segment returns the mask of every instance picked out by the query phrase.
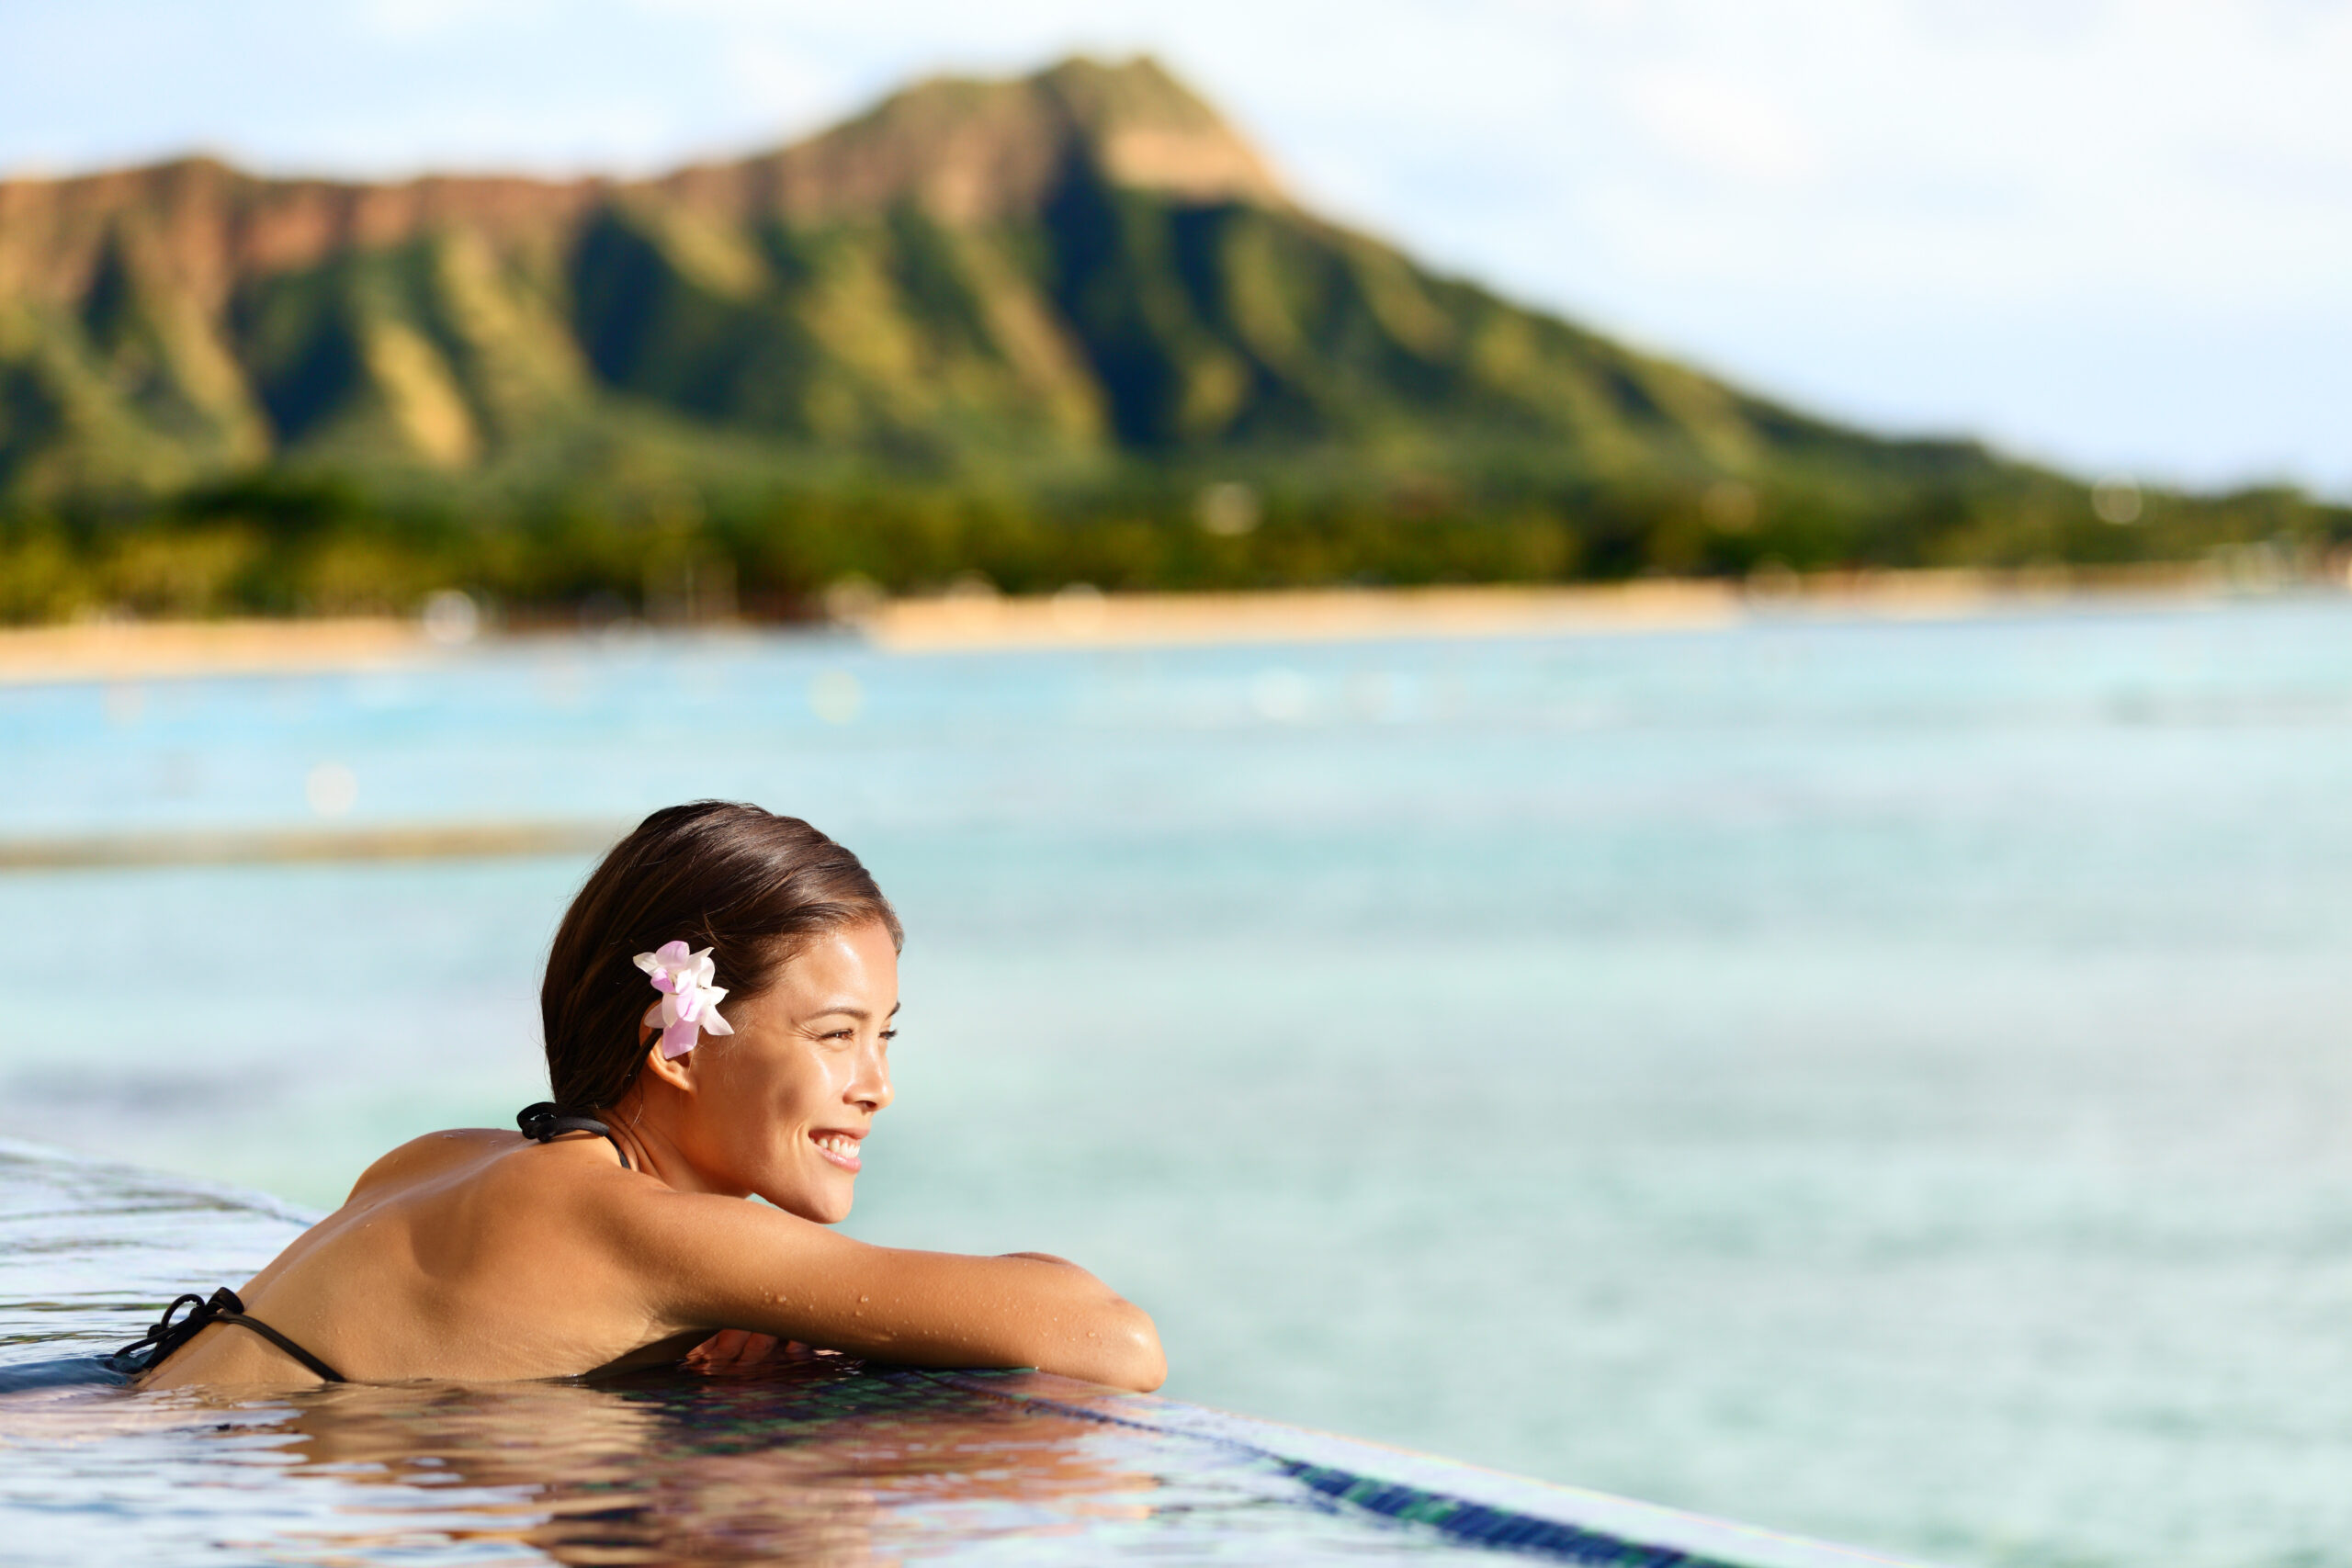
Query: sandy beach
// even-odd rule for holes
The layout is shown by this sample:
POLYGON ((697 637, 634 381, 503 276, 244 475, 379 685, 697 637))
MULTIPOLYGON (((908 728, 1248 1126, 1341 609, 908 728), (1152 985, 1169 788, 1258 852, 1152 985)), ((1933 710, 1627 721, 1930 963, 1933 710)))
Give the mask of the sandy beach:
POLYGON ((1349 589, 1203 593, 1103 594, 1087 588, 1046 596, 962 595, 888 601, 861 622, 865 634, 884 649, 910 652, 1053 647, 1120 647, 1520 636, 1704 627, 1733 624, 1744 615, 1743 596, 1736 585, 1700 581, 1663 581, 1590 588, 1455 587, 1418 589, 1349 589))
POLYGON ((2011 572, 1926 570, 1827 573, 1740 580, 1642 580, 1619 583, 1550 586, 1473 585, 1417 588, 1351 588, 1235 592, 1103 594, 1084 586, 1041 596, 954 595, 887 601, 857 623, 876 646, 894 651, 922 652, 1031 648, 1179 646, 1202 644, 1599 635, 1713 628, 1765 618, 1945 619, 2017 612, 2073 599, 2087 603, 2213 597, 2232 591, 2229 580, 2206 564, 2164 564, 2103 569, 2063 568, 2011 572))
MULTIPOLYGON (((955 594, 886 600, 845 623, 886 652, 929 653, 1001 649, 1601 635, 1713 628, 1774 617, 1935 619, 2014 612, 2072 598, 2087 602, 2213 597, 2229 584, 2207 567, 2182 564, 2103 572, 1993 573, 1954 570, 1826 574, 1773 581, 1654 580, 1600 585, 1306 589, 1236 592, 1106 594, 1080 585, 1049 595, 955 594)), ((0 629, 0 685, 334 671, 399 667, 449 655, 452 649, 427 637, 420 622, 393 617, 193 622, 103 622, 0 629)))
POLYGON ((0 629, 0 685, 96 681, 111 682, 254 673, 291 673, 388 667, 419 660, 437 651, 416 621, 392 617, 181 622, 108 621, 0 629))
POLYGON ((601 852, 628 829, 628 822, 599 821, 414 823, 338 828, 327 826, 237 830, 139 832, 0 840, 0 873, 101 867, 397 860, 471 859, 601 852))

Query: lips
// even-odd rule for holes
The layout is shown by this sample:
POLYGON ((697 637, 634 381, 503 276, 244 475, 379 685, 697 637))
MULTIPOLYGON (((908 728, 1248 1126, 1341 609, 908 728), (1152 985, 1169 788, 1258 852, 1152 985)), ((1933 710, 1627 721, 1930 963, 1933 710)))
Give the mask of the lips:
POLYGON ((809 1134, 821 1157, 839 1168, 855 1174, 862 1167, 860 1145, 864 1134, 839 1130, 820 1130, 809 1134))

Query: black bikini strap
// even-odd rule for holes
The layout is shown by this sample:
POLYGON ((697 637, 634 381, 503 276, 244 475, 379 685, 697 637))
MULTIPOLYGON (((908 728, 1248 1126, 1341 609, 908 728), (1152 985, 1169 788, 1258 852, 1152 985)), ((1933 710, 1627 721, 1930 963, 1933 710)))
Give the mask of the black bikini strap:
POLYGON ((336 1370, 270 1325, 246 1314, 241 1298, 225 1287, 218 1289, 209 1300, 187 1292, 176 1298, 144 1335, 106 1359, 117 1371, 132 1375, 145 1373, 162 1363, 205 1328, 218 1322, 244 1327, 262 1336, 327 1382, 343 1382, 348 1381, 336 1370), (175 1321, 173 1316, 184 1306, 189 1309, 187 1316, 175 1321))
POLYGON ((214 1321, 240 1325, 259 1334, 327 1382, 343 1382, 347 1381, 339 1371, 267 1324, 244 1314, 241 1300, 225 1287, 217 1291, 208 1305, 214 1311, 214 1321))
POLYGON ((568 1113, 552 1102, 537 1102, 517 1114, 517 1125, 524 1135, 544 1145, 561 1134, 576 1132, 593 1133, 612 1142, 625 1169, 635 1169, 627 1151, 605 1122, 591 1117, 568 1113))
POLYGON ((191 1292, 177 1296, 143 1335, 105 1359, 117 1371, 134 1376, 153 1369, 187 1341, 202 1327, 209 1325, 213 1315, 201 1295, 191 1292), (191 1309, 187 1317, 175 1323, 175 1314, 184 1307, 191 1309))

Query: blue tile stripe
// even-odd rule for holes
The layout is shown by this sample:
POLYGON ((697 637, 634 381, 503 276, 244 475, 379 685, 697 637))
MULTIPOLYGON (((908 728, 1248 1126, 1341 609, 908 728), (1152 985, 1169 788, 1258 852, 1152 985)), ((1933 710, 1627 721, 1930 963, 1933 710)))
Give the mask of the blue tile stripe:
POLYGON ((1498 1508, 1341 1470, 1276 1459, 1282 1469, 1316 1492, 1347 1505, 1405 1522, 1429 1526, 1447 1535, 1486 1546, 1541 1553, 1566 1561, 1620 1568, 1728 1568, 1732 1565, 1667 1548, 1642 1544, 1592 1529, 1498 1508))
POLYGON ((1742 1568, 1733 1562, 1630 1540, 1607 1532, 1385 1480, 1342 1468, 1309 1463, 1229 1436, 1170 1428, 1070 1403, 1003 1388, 988 1373, 933 1373, 927 1377, 1023 1404, 1033 1404, 1102 1424, 1215 1444, 1269 1462, 1326 1500, 1427 1528, 1463 1542, 1606 1568, 1742 1568))

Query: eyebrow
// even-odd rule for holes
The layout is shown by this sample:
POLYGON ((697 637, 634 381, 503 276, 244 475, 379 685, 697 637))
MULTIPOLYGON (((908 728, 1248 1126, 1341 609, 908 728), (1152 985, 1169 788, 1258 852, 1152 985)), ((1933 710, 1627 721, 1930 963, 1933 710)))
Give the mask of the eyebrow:
MULTIPOLYGON (((870 1010, 854 1006, 837 1005, 818 1010, 811 1017, 818 1017, 836 1014, 865 1020, 872 1016, 870 1010)), ((894 1005, 886 1018, 895 1017, 903 1006, 902 1002, 894 1005)))

